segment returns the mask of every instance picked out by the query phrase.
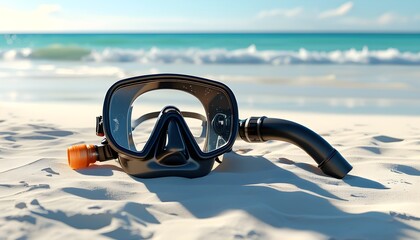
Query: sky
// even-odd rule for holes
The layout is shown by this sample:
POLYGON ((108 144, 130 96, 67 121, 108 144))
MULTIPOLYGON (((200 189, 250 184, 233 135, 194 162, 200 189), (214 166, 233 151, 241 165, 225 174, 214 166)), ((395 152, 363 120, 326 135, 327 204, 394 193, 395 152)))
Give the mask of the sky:
POLYGON ((57 1, 25 0, 0 0, 0 32, 5 33, 36 32, 307 32, 336 32, 420 32, 420 0, 323 0, 319 1, 301 0, 196 0, 105 0, 90 0, 86 1, 66 0, 57 1))

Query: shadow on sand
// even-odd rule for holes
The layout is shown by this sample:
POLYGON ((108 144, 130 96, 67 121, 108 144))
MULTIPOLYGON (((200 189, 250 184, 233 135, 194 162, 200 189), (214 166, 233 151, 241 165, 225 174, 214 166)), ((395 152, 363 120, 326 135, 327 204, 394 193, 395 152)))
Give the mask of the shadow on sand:
MULTIPOLYGON (((225 155, 223 162, 207 176, 195 179, 188 179, 172 177, 153 179, 144 179, 132 178, 138 181, 144 183, 151 192, 156 193, 162 202, 170 202, 175 201, 180 203, 192 214, 198 218, 210 218, 227 211, 243 211, 265 223, 277 228, 292 229, 316 232, 334 238, 385 238, 394 239, 407 237, 406 230, 418 232, 419 230, 408 225, 394 217, 394 215, 373 211, 355 214, 346 212, 335 206, 333 202, 339 202, 350 205, 352 196, 341 198, 312 182, 302 178, 287 170, 280 168, 262 156, 242 156, 232 152, 225 155), (296 186, 299 191, 283 191, 281 186, 276 187, 275 183, 283 183, 296 186)), ((377 182, 357 176, 349 176, 343 181, 352 187, 374 189, 373 191, 383 191, 388 188, 377 182)), ((331 179, 333 186, 335 181, 342 183, 341 180, 331 179)), ((307 169, 319 170, 304 165, 303 168, 307 169)), ((303 167, 299 163, 297 167, 303 167)))
MULTIPOLYGON (((228 211, 238 211, 252 216, 264 223, 277 228, 316 232, 334 239, 358 239, 362 238, 377 239, 396 239, 408 237, 407 231, 419 232, 419 230, 403 222, 399 213, 387 213, 372 211, 354 214, 342 210, 334 204, 347 205, 350 209, 355 199, 349 192, 347 197, 340 197, 333 193, 308 180, 304 179, 289 171, 279 167, 267 159, 261 156, 244 156, 231 152, 224 155, 223 162, 219 165, 208 175, 201 178, 191 179, 175 177, 149 179, 131 178, 143 184, 163 202, 178 202, 195 217, 202 219, 211 218, 228 211), (294 185, 293 192, 288 186, 294 185)), ((279 163, 293 165, 306 171, 328 178, 328 183, 339 189, 340 187, 370 189, 370 191, 388 191, 387 187, 378 182, 358 176, 349 175, 345 179, 340 180, 327 177, 317 168, 309 164, 303 163, 296 163, 290 159, 280 158, 279 163)), ((113 165, 99 165, 77 172, 86 175, 112 176, 114 171, 122 171, 122 169, 113 165)), ((151 215, 145 207, 137 217, 141 219, 151 215)), ((66 192, 77 195, 81 193, 79 189, 65 189, 66 192)), ((98 193, 100 199, 106 198, 98 193)), ((137 211, 129 211, 133 214, 137 211)), ((155 219, 154 223, 160 223, 155 219)))

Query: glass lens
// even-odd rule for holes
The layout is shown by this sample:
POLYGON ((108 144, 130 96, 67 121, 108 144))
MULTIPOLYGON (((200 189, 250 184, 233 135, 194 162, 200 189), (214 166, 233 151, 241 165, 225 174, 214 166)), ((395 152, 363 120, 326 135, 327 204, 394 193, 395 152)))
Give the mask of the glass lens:
POLYGON ((110 98, 108 114, 109 124, 107 134, 111 134, 116 144, 125 149, 135 152, 142 152, 155 126, 159 114, 162 109, 167 106, 174 106, 180 110, 189 129, 202 152, 210 152, 224 146, 229 140, 231 136, 233 119, 232 112, 232 105, 228 94, 221 89, 212 85, 177 79, 164 79, 160 80, 140 82, 124 85, 115 90, 110 98))
POLYGON ((136 151, 141 151, 149 138, 152 131, 156 123, 160 110, 169 105, 177 107, 181 112, 190 130, 201 150, 204 150, 204 146, 206 137, 206 116, 204 108, 199 100, 192 95, 182 91, 176 90, 166 90, 158 89, 146 93, 136 98, 131 107, 132 108, 131 119, 131 130, 132 138, 136 151))

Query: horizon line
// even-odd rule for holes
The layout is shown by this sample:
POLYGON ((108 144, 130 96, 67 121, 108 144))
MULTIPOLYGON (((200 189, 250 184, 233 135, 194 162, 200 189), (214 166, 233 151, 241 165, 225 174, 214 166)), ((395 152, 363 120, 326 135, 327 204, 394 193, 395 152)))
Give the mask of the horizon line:
POLYGON ((80 30, 81 31, 30 31, 26 31, 6 32, 0 31, 1 36, 2 35, 33 34, 81 34, 118 34, 420 34, 420 30, 418 31, 383 31, 361 30, 351 30, 347 31, 339 30, 323 30, 291 31, 168 31, 128 31, 125 30, 105 31, 94 30, 90 31, 84 31, 80 30))

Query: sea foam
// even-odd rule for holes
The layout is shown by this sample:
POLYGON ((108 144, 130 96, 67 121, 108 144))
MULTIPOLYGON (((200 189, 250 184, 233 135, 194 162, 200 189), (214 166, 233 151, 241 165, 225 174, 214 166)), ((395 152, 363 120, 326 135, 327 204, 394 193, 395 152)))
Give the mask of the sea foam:
POLYGON ((113 62, 129 62, 150 63, 171 64, 175 63, 194 64, 257 64, 278 65, 301 64, 357 64, 361 65, 378 64, 420 65, 420 52, 404 52, 394 48, 390 48, 382 50, 371 50, 367 47, 362 48, 361 50, 355 49, 328 51, 312 51, 302 48, 297 51, 281 50, 258 50, 254 44, 246 48, 233 50, 221 49, 201 49, 197 48, 179 49, 162 49, 154 47, 149 49, 128 49, 108 48, 100 50, 92 50, 75 47, 59 47, 55 46, 39 49, 29 49, 31 48, 20 49, 0 50, 0 59, 4 61, 9 61, 23 59, 69 60, 74 61, 113 62))

